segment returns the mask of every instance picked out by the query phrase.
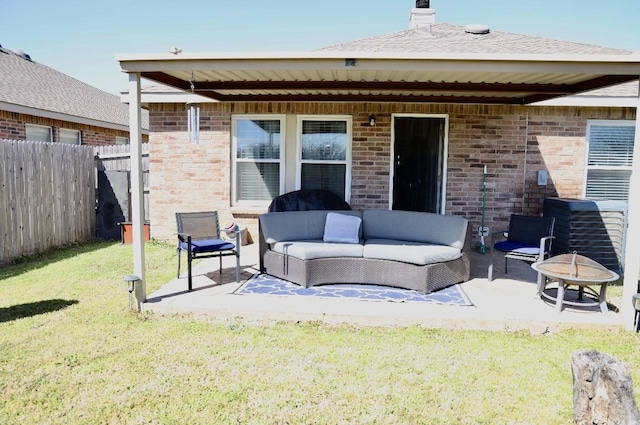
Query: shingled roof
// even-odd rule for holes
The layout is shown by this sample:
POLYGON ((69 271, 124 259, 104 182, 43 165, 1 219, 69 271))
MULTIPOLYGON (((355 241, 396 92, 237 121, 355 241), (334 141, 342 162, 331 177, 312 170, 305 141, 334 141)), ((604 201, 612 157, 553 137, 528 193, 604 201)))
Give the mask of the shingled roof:
MULTIPOLYGON (((615 105, 606 98, 623 98, 625 104, 638 95, 637 66, 640 62, 640 52, 492 30, 479 25, 470 28, 447 23, 429 24, 412 18, 410 29, 333 45, 302 53, 231 54, 135 55, 118 55, 123 72, 141 72, 142 77, 186 93, 190 92, 217 101, 350 101, 368 100, 371 96, 379 101, 527 104, 535 104, 561 98, 570 100, 582 95, 596 99, 592 106, 625 106, 616 100, 615 105), (193 80, 194 70, 198 72, 198 80, 193 80), (599 98, 608 103, 597 104, 599 98)), ((145 89, 146 101, 169 101, 166 90, 145 89)))
MULTIPOLYGON (((119 96, 108 93, 78 80, 56 70, 32 60, 26 55, 0 47, 0 109, 3 103, 32 109, 32 115, 38 115, 37 110, 65 115, 66 120, 71 122, 92 120, 94 125, 109 128, 116 128, 129 127, 129 110, 128 105, 122 103, 119 96)), ((148 111, 143 111, 142 127, 148 130, 148 111)))
POLYGON ((489 54, 572 54, 615 55, 632 54, 633 52, 625 50, 572 42, 562 41, 546 38, 491 30, 486 34, 477 34, 466 32, 465 27, 448 23, 433 24, 430 30, 426 28, 410 29, 343 43, 321 48, 315 51, 383 52, 396 53, 466 53, 489 54))
MULTIPOLYGON (((502 54, 570 54, 613 55, 638 54, 638 52, 581 43, 563 41, 548 38, 491 30, 486 34, 476 34, 465 31, 465 27, 448 23, 433 24, 430 29, 426 28, 415 28, 342 43, 317 49, 315 51, 376 52, 403 53, 453 53, 502 54)), ((584 93, 583 95, 602 97, 637 97, 639 90, 639 82, 631 82, 584 93)))

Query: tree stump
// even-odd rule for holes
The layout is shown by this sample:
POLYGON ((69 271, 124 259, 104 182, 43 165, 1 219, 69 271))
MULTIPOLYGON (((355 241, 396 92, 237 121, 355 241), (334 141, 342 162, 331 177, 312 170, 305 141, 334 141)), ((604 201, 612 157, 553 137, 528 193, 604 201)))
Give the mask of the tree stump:
POLYGON ((574 422, 579 425, 625 425, 640 424, 640 414, 634 398, 633 384, 628 366, 618 362, 611 356, 594 351, 573 352, 572 360, 574 411, 574 422))

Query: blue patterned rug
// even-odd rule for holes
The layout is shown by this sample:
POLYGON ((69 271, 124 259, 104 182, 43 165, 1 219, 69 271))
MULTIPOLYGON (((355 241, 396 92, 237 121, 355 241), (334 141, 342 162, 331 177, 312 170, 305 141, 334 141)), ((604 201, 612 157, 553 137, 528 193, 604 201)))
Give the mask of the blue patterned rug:
POLYGON ((352 284, 332 284, 305 288, 284 280, 265 274, 255 274, 233 293, 236 294, 256 294, 334 298, 353 299, 372 301, 407 302, 415 302, 462 306, 472 306, 473 304, 465 294, 460 285, 454 285, 426 295, 417 291, 374 285, 352 284))

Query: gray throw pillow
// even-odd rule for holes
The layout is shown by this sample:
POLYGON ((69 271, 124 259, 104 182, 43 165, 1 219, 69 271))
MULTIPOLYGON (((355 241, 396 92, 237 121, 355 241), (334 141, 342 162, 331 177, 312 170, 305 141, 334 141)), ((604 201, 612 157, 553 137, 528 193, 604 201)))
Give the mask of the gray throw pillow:
POLYGON ((336 213, 327 213, 323 239, 325 242, 346 243, 352 243, 356 244, 360 243, 359 236, 359 229, 362 221, 359 217, 336 213))

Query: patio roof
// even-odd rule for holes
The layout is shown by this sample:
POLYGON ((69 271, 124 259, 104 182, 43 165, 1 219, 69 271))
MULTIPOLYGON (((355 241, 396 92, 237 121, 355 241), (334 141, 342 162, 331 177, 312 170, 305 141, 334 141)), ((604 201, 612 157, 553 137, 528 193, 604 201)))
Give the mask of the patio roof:
POLYGON ((123 72, 137 72, 144 78, 221 102, 289 102, 294 101, 317 102, 424 102, 441 103, 528 104, 638 80, 640 73, 640 53, 618 54, 566 54, 558 55, 542 54, 412 53, 317 51, 293 53, 186 54, 117 55, 123 72))
MULTIPOLYGON (((142 280, 135 293, 140 301, 146 301, 144 261, 141 155, 140 151, 141 135, 140 117, 141 101, 141 77, 220 102, 412 102, 497 104, 524 105, 632 81, 640 81, 640 53, 568 54, 537 54, 447 53, 443 52, 419 53, 317 51, 296 53, 180 54, 129 54, 117 55, 122 71, 129 74, 129 97, 131 124, 132 192, 134 271, 142 280)), ((630 183, 629 220, 626 253, 640 253, 640 215, 640 161, 635 161, 630 183)), ((630 300, 637 291, 637 277, 640 272, 640 258, 630 254, 627 259, 623 298, 630 300)), ((629 301, 623 304, 623 314, 628 327, 632 328, 634 312, 629 301)), ((634 157, 640 158, 640 120, 636 120, 636 129, 634 157)), ((636 117, 640 102, 639 98, 636 104, 636 117)))

